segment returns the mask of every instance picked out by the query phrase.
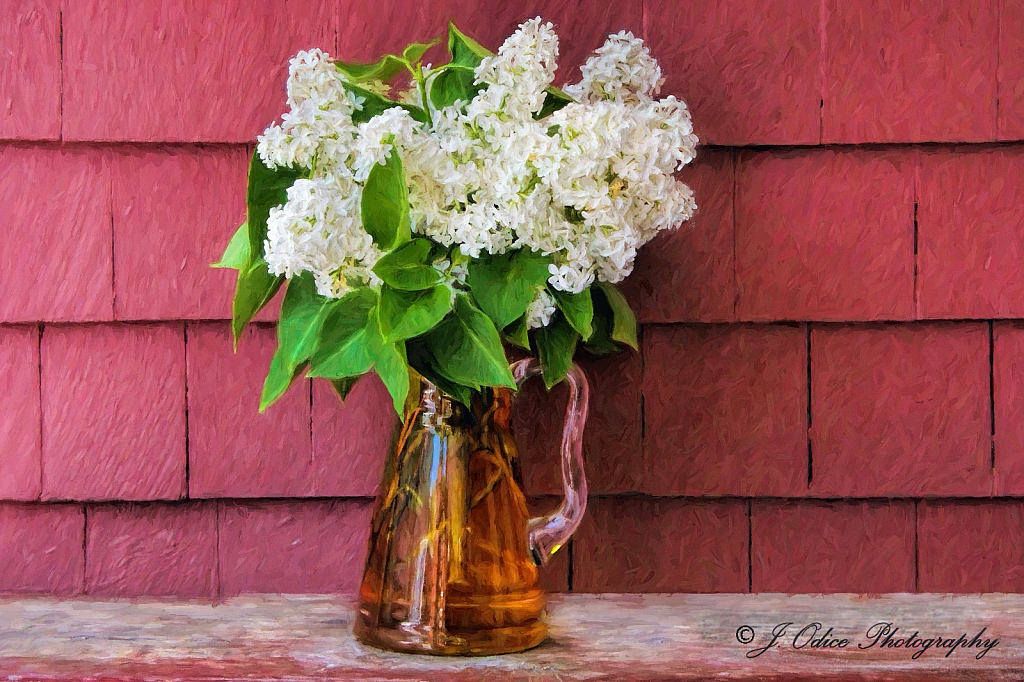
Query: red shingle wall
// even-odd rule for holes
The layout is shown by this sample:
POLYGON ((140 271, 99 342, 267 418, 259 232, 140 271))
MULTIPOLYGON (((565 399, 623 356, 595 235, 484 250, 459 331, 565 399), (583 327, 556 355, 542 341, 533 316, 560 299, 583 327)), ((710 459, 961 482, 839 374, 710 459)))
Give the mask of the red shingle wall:
MULTIPOLYGON (((704 147, 680 176, 694 188, 700 209, 692 223, 646 247, 626 288, 643 322, 641 352, 582 362, 595 388, 585 442, 592 505, 576 538, 545 577, 549 589, 588 591, 1024 591, 1024 425, 1024 10, 1021 3, 992 0, 694 0, 536 0, 404 3, 252 0, 213 3, 8 0, 0 13, 0 396, 0 592, 214 597, 253 591, 353 591, 361 569, 371 503, 395 422, 386 393, 374 377, 361 381, 343 406, 324 384, 303 382, 264 415, 257 414, 258 391, 273 347, 273 306, 232 354, 228 321, 234 273, 209 268, 244 215, 245 168, 255 135, 282 113, 288 56, 310 46, 360 60, 442 32, 448 18, 493 47, 522 20, 540 14, 555 22, 562 38, 560 79, 566 81, 607 32, 625 28, 646 38, 668 77, 664 89, 687 100, 704 147)), ((565 391, 527 390, 516 418, 527 490, 537 510, 554 505, 560 489, 555 455, 565 391)))

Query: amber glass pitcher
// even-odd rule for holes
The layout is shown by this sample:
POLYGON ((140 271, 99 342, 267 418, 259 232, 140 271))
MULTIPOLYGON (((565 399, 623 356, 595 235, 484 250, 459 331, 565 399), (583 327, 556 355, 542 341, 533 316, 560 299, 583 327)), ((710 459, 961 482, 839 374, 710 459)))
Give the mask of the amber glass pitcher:
MULTIPOLYGON (((513 394, 508 388, 487 389, 475 395, 469 407, 462 405, 423 379, 418 406, 407 413, 387 463, 372 523, 369 552, 360 591, 360 603, 354 626, 356 637, 364 643, 392 650, 445 655, 482 655, 523 651, 546 639, 545 597, 538 581, 538 566, 546 564, 576 529, 586 508, 587 491, 581 453, 583 428, 587 413, 588 387, 582 371, 574 365, 566 378, 570 392, 561 448, 561 462, 565 494, 563 504, 550 515, 530 518, 521 485, 517 453, 510 426, 513 394)), ((541 372, 535 360, 527 358, 511 366, 518 384, 541 372)))

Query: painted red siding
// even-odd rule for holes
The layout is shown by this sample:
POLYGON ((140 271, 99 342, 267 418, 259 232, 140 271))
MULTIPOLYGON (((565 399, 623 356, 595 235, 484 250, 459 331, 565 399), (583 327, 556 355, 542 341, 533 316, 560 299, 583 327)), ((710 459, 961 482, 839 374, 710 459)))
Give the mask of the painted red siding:
POLYGON ((749 2, 730 0, 704 0, 683 3, 672 0, 647 0, 645 32, 654 56, 661 61, 666 78, 665 92, 679 95, 691 106, 696 127, 704 142, 717 145, 780 144, 818 144, 820 137, 821 70, 819 66, 822 38, 820 31, 820 2, 804 0, 749 2))
POLYGON ((818 495, 833 497, 985 496, 991 494, 991 429, 987 324, 977 323, 923 323, 813 328, 810 339, 812 408, 810 429, 814 466, 811 490, 818 495))
POLYGON ((0 233, 0 322, 104 321, 113 319, 111 211, 110 204, 109 149, 78 149, 17 143, 0 143, 0 204, 4 207, 0 233))
POLYGON ((822 142, 885 142, 986 141, 995 139, 999 3, 988 0, 951 0, 939 3, 928 0, 825 0, 824 92, 822 110, 822 142))
POLYGON ((801 326, 710 325, 701 327, 661 326, 645 328, 644 346, 645 369, 643 387, 646 432, 645 449, 649 460, 644 490, 655 495, 696 495, 780 496, 805 494, 807 481, 807 331, 801 326))
POLYGON ((23 140, 55 140, 60 138, 61 112, 61 83, 60 4, 58 0, 12 0, 4 4, 4 16, 0 24, 0 43, 6 47, 0 54, 0 139, 23 140))
POLYGON ((319 47, 333 55, 338 8, 327 0, 295 0, 285 3, 268 0, 228 0, 206 5, 177 0, 163 2, 112 3, 102 0, 62 1, 63 53, 62 82, 63 102, 62 139, 80 141, 250 142, 273 118, 280 116, 285 100, 284 82, 288 58, 298 50, 319 47))
POLYGON ((185 339, 183 322, 142 325, 109 324, 97 325, 57 325, 44 327, 40 351, 42 409, 42 499, 99 500, 133 500, 178 499, 186 493, 185 439, 186 433, 185 339))
POLYGON ((250 326, 239 340, 237 352, 232 352, 230 324, 220 322, 188 324, 189 350, 188 365, 190 421, 189 436, 190 496, 196 498, 239 497, 298 497, 314 495, 309 381, 298 381, 281 400, 262 414, 257 412, 265 371, 276 347, 275 329, 265 326, 250 326))
POLYGON ((225 148, 123 148, 114 155, 112 199, 114 259, 114 316, 121 320, 214 319, 230 317, 236 270, 210 268, 219 259, 225 244, 239 224, 245 220, 245 196, 249 158, 246 148, 233 146, 225 148))
POLYGON ((370 523, 370 505, 364 501, 222 503, 219 542, 221 593, 226 596, 247 592, 303 593, 308 592, 353 592, 358 588, 370 523))
POLYGON ((859 592, 863 593, 910 592, 915 590, 914 506, 911 502, 842 501, 838 502, 803 501, 757 501, 752 505, 751 520, 752 589, 756 592, 859 592))
POLYGON ((187 598, 217 596, 217 511, 215 502, 194 502, 175 505, 161 503, 96 505, 88 510, 85 551, 88 558, 85 579, 85 594, 100 597, 130 597, 144 595, 154 595, 187 598))
POLYGON ((904 149, 893 151, 818 149, 763 153, 741 156, 736 189, 736 252, 737 318, 744 321, 805 320, 905 320, 913 317, 914 236, 912 187, 915 152, 904 149))

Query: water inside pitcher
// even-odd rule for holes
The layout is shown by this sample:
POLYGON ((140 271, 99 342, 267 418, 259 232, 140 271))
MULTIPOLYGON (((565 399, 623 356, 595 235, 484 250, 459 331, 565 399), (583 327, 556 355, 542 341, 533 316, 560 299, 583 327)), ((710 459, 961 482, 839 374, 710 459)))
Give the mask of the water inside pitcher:
MULTIPOLYGON (((386 465, 372 523, 368 558, 360 591, 354 634, 363 642, 387 649, 422 653, 480 655, 521 651, 537 645, 548 635, 544 617, 545 595, 538 582, 538 568, 561 548, 578 525, 585 510, 587 492, 582 463, 582 433, 587 411, 588 389, 584 374, 574 364, 567 378, 570 390, 561 451, 565 501, 552 514, 530 519, 522 490, 517 453, 510 426, 513 392, 502 387, 478 392, 466 407, 423 379, 418 406, 406 415, 386 465)), ((534 359, 515 362, 512 372, 519 384, 541 371, 534 359)))

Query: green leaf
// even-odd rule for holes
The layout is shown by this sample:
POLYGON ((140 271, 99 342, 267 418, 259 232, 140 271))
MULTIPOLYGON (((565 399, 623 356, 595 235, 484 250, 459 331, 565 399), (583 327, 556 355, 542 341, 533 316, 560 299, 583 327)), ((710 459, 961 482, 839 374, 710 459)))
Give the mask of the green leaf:
POLYGON ((563 380, 571 367, 577 344, 580 338, 578 332, 570 326, 563 316, 559 315, 552 320, 548 326, 537 329, 535 336, 543 376, 545 384, 548 389, 563 380))
POLYGON ((376 316, 372 314, 377 302, 377 293, 366 286, 354 291, 332 304, 323 324, 317 349, 311 358, 309 376, 335 379, 361 375, 371 368, 383 345, 376 316))
POLYGON ((308 359, 316 349, 317 340, 325 318, 335 300, 317 294, 315 279, 311 272, 303 272, 293 277, 289 282, 282 305, 277 331, 279 348, 284 352, 285 358, 293 367, 308 359))
POLYGON ((307 363, 302 363, 295 367, 289 367, 289 363, 283 356, 279 347, 273 356, 262 391, 259 408, 259 412, 263 413, 266 409, 280 398, 307 367, 307 363))
POLYGON ((375 92, 351 83, 343 83, 344 88, 361 99, 362 103, 358 109, 353 112, 352 119, 356 124, 365 122, 391 108, 400 107, 408 111, 413 119, 423 123, 429 123, 429 117, 423 109, 417 106, 393 101, 375 92))
POLYGON ((428 346, 437 362, 437 369, 452 382, 476 389, 486 386, 503 386, 516 388, 498 331, 489 317, 482 312, 466 294, 457 294, 454 308, 454 315, 447 318, 426 336, 428 346))
POLYGON ((613 314, 613 324, 611 334, 611 339, 626 344, 638 351, 637 328, 636 318, 624 296, 612 283, 598 281, 597 285, 604 294, 613 314))
POLYGON ((359 379, 361 377, 355 376, 351 377, 345 377, 337 379, 333 379, 329 380, 332 387, 341 401, 344 401, 347 396, 359 379))
POLYGON ((436 37, 428 43, 413 43, 407 46, 403 51, 403 58, 410 64, 414 64, 420 61, 426 52, 440 41, 440 37, 436 37))
POLYGON ((528 351, 531 351, 526 316, 525 314, 504 328, 502 335, 504 339, 516 346, 528 351))
POLYGON ((364 63, 335 61, 335 65, 345 76, 350 82, 362 82, 374 80, 384 82, 388 82, 400 72, 408 67, 408 63, 401 58, 391 54, 387 54, 375 63, 364 63))
POLYGON ((614 320, 614 314, 601 288, 597 287, 591 287, 594 312, 592 323, 593 329, 593 334, 585 345, 586 350, 595 355, 602 356, 616 353, 622 350, 611 338, 614 320))
POLYGON ((545 99, 540 111, 534 115, 534 119, 542 119, 559 110, 569 104, 576 101, 562 90, 554 86, 550 86, 545 89, 545 99))
POLYGON ((590 288, 586 289, 577 295, 558 290, 553 287, 547 287, 555 300, 558 308, 561 310, 567 321, 580 335, 585 340, 589 340, 593 333, 592 323, 594 311, 590 288))
POLYGON ((218 262, 211 264, 211 267, 218 268, 229 268, 240 270, 248 266, 250 255, 250 251, 247 222, 243 222, 241 226, 236 230, 222 256, 218 262))
POLYGON ((409 392, 410 379, 404 342, 385 342, 381 334, 376 293, 368 286, 351 293, 333 305, 324 323, 318 350, 311 358, 309 376, 333 379, 340 395, 351 389, 350 382, 340 380, 359 376, 373 368, 384 382, 393 398, 396 411, 400 414, 409 392))
POLYGON ((298 370, 305 367, 307 361, 314 351, 324 318, 334 300, 317 295, 315 281, 312 273, 304 272, 290 279, 285 295, 277 328, 278 345, 272 360, 261 398, 260 411, 264 410, 284 393, 299 374, 298 370))
POLYGON ((270 274, 266 262, 261 258, 245 269, 239 270, 232 310, 232 330, 235 344, 248 323, 274 296, 284 281, 284 277, 270 274))
POLYGON ((379 258, 372 269, 386 285, 406 291, 417 291, 430 288, 442 282, 444 278, 441 272, 428 264, 435 244, 428 239, 417 238, 402 245, 379 258))
POLYGON ((484 57, 495 54, 475 40, 460 31, 453 23, 449 23, 448 49, 452 57, 451 63, 474 68, 481 62, 484 57))
POLYGON ((407 354, 409 366, 444 392, 468 407, 471 401, 471 392, 469 388, 448 380, 438 369, 438 362, 431 352, 424 339, 411 339, 406 342, 407 354))
POLYGON ((282 167, 270 168, 264 164, 258 153, 254 151, 249 168, 247 195, 247 218, 250 264, 264 257, 264 243, 267 233, 267 222, 270 209, 285 204, 287 200, 287 191, 298 178, 307 176, 308 170, 303 168, 282 167))
POLYGON ((431 80, 429 96, 432 105, 437 109, 451 106, 457 101, 469 102, 483 89, 485 85, 475 83, 475 74, 472 68, 453 64, 448 65, 431 80))
POLYGON ((410 389, 410 380, 405 343, 401 341, 397 343, 388 343, 384 345, 375 363, 374 368, 391 395, 396 412, 401 416, 404 411, 404 406, 410 389))
POLYGON ((550 258, 526 248, 495 256, 482 255, 480 259, 471 261, 468 270, 467 283, 481 309, 490 317, 498 328, 503 328, 524 314, 526 310, 549 275, 548 266, 551 262, 550 258))
POLYGON ((419 404, 423 387, 422 382, 423 377, 412 366, 408 359, 408 343, 403 344, 406 349, 406 360, 409 379, 409 386, 405 403, 402 409, 402 417, 414 411, 419 404))
POLYGON ((418 336, 429 331, 437 325, 452 308, 451 299, 451 289, 443 284, 422 291, 408 292, 395 289, 385 284, 381 288, 379 308, 379 318, 381 330, 386 342, 398 341, 418 336))
POLYGON ((361 201, 361 214, 363 227, 371 236, 376 244, 383 250, 390 250, 396 246, 410 240, 411 236, 408 190, 400 157, 397 150, 393 149, 385 164, 375 164, 371 170, 364 186, 361 201))

